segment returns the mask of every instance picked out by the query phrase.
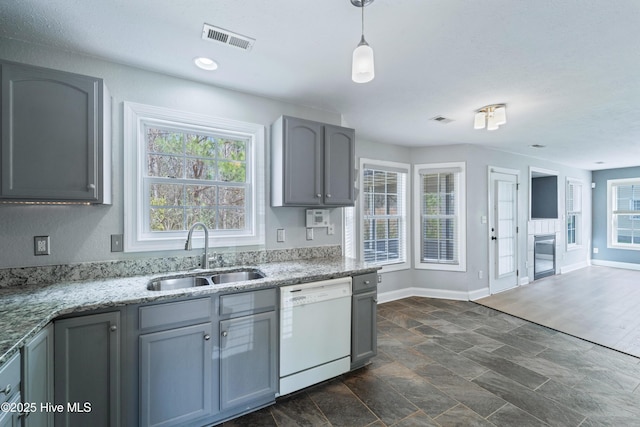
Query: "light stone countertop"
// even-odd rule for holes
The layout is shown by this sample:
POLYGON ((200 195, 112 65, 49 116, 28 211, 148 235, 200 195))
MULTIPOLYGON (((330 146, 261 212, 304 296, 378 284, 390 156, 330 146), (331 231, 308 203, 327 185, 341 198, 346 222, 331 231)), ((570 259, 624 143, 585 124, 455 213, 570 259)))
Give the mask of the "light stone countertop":
MULTIPOLYGON (((262 271, 266 277, 261 279, 210 286, 205 286, 163 291, 151 291, 146 288, 151 279, 162 277, 176 277, 195 274, 193 271, 184 271, 171 274, 159 274, 131 277, 72 282, 62 282, 49 285, 27 285, 0 289, 0 367, 31 338, 53 320, 62 315, 87 311, 142 303, 218 293, 249 290, 267 287, 275 287, 368 273, 377 271, 379 267, 367 266, 353 259, 340 257, 336 258, 322 258, 219 268, 208 270, 209 274, 217 272, 232 271, 245 268, 256 268, 262 271)), ((206 273, 198 270, 198 276, 206 273)))

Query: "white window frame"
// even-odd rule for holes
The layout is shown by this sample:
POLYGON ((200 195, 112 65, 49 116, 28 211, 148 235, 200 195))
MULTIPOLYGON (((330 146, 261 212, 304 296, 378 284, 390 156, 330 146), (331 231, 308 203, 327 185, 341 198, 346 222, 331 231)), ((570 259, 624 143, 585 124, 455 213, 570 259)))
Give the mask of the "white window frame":
POLYGON ((449 163, 441 163, 419 164, 414 165, 414 183, 413 185, 414 197, 413 201, 414 207, 414 269, 422 269, 452 271, 466 272, 466 162, 451 162, 449 163), (457 255, 458 263, 455 264, 423 262, 421 257, 422 249, 422 215, 421 208, 422 204, 421 185, 421 171, 427 170, 440 171, 450 169, 458 170, 459 175, 457 181, 457 187, 456 192, 458 196, 456 199, 457 203, 457 219, 456 223, 457 229, 457 255))
MULTIPOLYGON (((383 262, 367 263, 367 265, 375 265, 382 266, 382 272, 397 271, 411 268, 409 250, 410 250, 408 229, 411 223, 409 214, 410 186, 411 165, 404 163, 363 158, 360 158, 359 165, 359 178, 360 189, 358 197, 357 210, 357 219, 358 229, 356 241, 357 242, 358 258, 364 262, 364 208, 365 204, 363 187, 365 165, 369 165, 374 167, 378 167, 382 170, 388 170, 401 172, 406 174, 404 189, 403 200, 398 200, 398 208, 402 213, 402 218, 399 231, 401 244, 400 250, 404 259, 396 262, 383 262)), ((345 236, 349 233, 346 231, 345 236)))
MULTIPOLYGON (((634 214, 635 211, 632 211, 628 209, 618 209, 617 205, 617 187, 621 186, 634 185, 640 186, 640 178, 631 178, 607 180, 607 248, 630 250, 640 250, 640 244, 636 244, 632 243, 628 244, 617 242, 616 223, 617 225, 617 215, 621 214, 624 215, 634 214)), ((636 220, 640 222, 640 218, 636 220)))
MULTIPOLYGON (((163 232, 153 232, 145 230, 149 207, 145 197, 143 175, 146 170, 145 125, 152 125, 212 134, 221 134, 235 137, 248 141, 247 160, 247 179, 249 190, 247 196, 245 230, 209 230, 209 247, 223 247, 253 245, 265 245, 265 219, 264 160, 265 126, 209 116, 201 114, 173 110, 161 107, 125 102, 124 109, 124 252, 133 252, 184 249, 187 231, 163 232)), ((194 246, 204 244, 204 235, 198 232, 194 237, 194 246)))
POLYGON ((583 234, 582 230, 583 212, 583 194, 584 182, 581 180, 573 178, 566 178, 565 195, 565 229, 566 249, 567 251, 580 249, 582 246, 583 234), (570 215, 576 215, 575 234, 575 243, 570 243, 568 239, 568 219, 570 215), (574 195, 573 200, 574 209, 569 211, 569 196, 572 191, 574 195), (576 201, 575 199, 576 189, 578 189, 579 195, 579 205, 577 211, 575 208, 576 201), (569 190, 572 186, 573 190, 569 190))

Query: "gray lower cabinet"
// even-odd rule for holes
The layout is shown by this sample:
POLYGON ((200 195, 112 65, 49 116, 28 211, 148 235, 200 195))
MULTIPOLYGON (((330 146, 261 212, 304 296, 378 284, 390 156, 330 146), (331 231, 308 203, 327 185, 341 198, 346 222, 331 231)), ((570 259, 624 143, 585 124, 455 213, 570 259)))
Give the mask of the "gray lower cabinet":
POLYGON ((282 116, 272 126, 272 206, 289 206, 326 207, 353 206, 354 202, 355 138, 355 130, 287 116, 282 116))
POLYGON ((269 312, 225 320, 220 322, 220 375, 221 409, 225 410, 233 408, 250 409, 255 406, 255 401, 273 401, 276 391, 276 347, 277 343, 276 326, 276 314, 274 310, 269 312))
MULTIPOLYGON (((0 411, 0 427, 22 427, 22 422, 23 414, 16 411, 0 411)), ((16 408, 21 401, 21 396, 19 392, 13 395, 12 398, 7 401, 13 408, 16 408)))
POLYGON ((54 402, 54 336, 53 323, 50 323, 25 345, 22 350, 22 394, 24 403, 36 404, 36 410, 24 413, 24 427, 53 427, 53 412, 44 411, 40 410, 42 404, 54 402))
POLYGON ((0 91, 1 147, 0 200, 23 201, 61 201, 111 204, 111 173, 110 98, 102 79, 10 62, 0 61, 1 80, 0 91))
POLYGON ((140 364, 140 425, 145 426, 165 426, 184 425, 189 422, 212 414, 212 390, 213 386, 212 367, 212 327, 211 322, 142 335, 139 338, 140 364))
POLYGON ((0 427, 17 427, 21 426, 23 414, 17 411, 20 409, 21 397, 20 389, 21 385, 21 361, 20 354, 14 354, 0 369, 0 403, 9 405, 8 410, 0 410, 0 427))
POLYGON ((64 405, 65 411, 55 414, 55 423, 56 427, 71 426, 113 427, 120 425, 120 312, 107 312, 54 321, 54 350, 55 364, 54 373, 55 377, 54 394, 55 403, 64 405))
POLYGON ((351 369, 356 369, 363 366, 371 360, 377 353, 377 324, 376 320, 377 312, 377 273, 371 273, 353 277, 352 316, 352 337, 351 360, 351 369))

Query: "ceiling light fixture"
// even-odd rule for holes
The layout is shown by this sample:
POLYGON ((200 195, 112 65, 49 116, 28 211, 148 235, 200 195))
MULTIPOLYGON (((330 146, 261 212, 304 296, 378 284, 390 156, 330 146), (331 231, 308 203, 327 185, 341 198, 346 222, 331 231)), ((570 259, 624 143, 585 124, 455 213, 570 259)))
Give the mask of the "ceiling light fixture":
POLYGON ((486 127, 487 130, 497 130, 501 124, 502 125, 506 123, 506 105, 502 104, 497 104, 484 107, 476 111, 474 122, 474 129, 483 129, 486 127))
POLYGON ((196 66, 204 70, 211 71, 215 70, 218 68, 218 64, 213 60, 209 58, 203 57, 198 57, 193 59, 196 66))
POLYGON ((374 79, 375 75, 374 68, 374 58, 373 51, 366 41, 364 35, 364 7, 373 2, 373 0, 351 0, 351 3, 355 6, 361 8, 362 16, 362 30, 360 43, 353 52, 352 63, 352 80, 357 83, 367 83, 374 79))

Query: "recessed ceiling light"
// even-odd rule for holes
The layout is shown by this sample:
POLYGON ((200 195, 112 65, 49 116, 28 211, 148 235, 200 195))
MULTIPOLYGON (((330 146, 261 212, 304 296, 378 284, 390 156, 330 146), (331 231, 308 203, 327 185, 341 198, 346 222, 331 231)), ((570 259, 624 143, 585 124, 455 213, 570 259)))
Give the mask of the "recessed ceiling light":
POLYGON ((211 71, 215 70, 218 68, 218 64, 213 60, 209 58, 203 57, 198 57, 194 59, 194 61, 195 65, 200 68, 204 70, 211 71))
POLYGON ((606 162, 602 161, 596 161, 595 164, 603 164, 606 162))
POLYGON ((545 145, 537 144, 533 144, 528 146, 531 148, 540 149, 540 148, 544 148, 546 147, 545 145))

